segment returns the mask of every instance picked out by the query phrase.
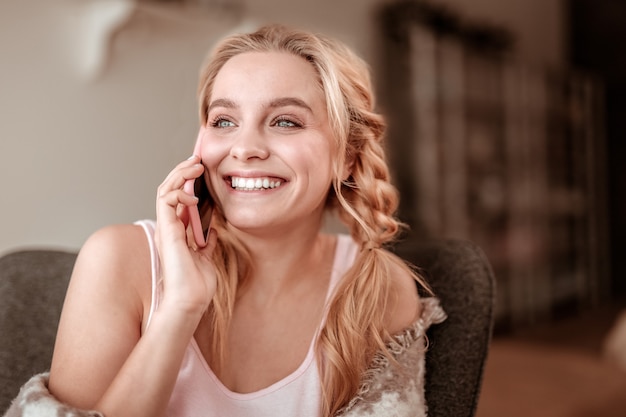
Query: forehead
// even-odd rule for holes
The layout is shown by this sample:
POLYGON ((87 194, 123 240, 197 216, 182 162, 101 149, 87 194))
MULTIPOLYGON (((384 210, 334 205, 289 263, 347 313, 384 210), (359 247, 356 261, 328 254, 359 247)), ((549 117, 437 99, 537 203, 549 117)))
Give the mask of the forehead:
POLYGON ((293 96, 298 97, 308 102, 315 101, 323 101, 324 96, 321 89, 318 76, 313 66, 303 58, 286 52, 247 52, 234 56, 225 63, 216 76, 212 91, 212 99, 222 98, 268 100, 281 96, 293 96))

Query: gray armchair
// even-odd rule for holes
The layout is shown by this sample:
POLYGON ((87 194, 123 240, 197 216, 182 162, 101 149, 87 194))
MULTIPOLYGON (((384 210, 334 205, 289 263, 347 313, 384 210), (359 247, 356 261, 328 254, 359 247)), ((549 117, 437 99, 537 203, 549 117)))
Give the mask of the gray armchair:
POLYGON ((495 295, 495 278, 489 262, 480 248, 471 242, 458 240, 437 240, 412 244, 402 244, 396 249, 396 253, 419 268, 441 303, 448 316, 447 321, 431 327, 428 332, 429 346, 426 358, 425 391, 429 417, 471 417, 475 414, 481 387, 484 367, 493 330, 495 295))
MULTIPOLYGON (((470 417, 475 413, 484 365, 492 332, 494 281, 490 266, 479 248, 467 242, 455 241, 439 241, 415 245, 402 245, 397 248, 397 253, 421 268, 449 317, 444 323, 432 327, 428 334, 430 346, 426 361, 426 395, 430 417, 470 417)), ((49 369, 58 322, 66 289, 76 257, 75 253, 41 250, 28 250, 7 254, 0 259, 0 412, 6 410, 22 385, 33 375, 49 369)))
POLYGON ((49 369, 60 315, 65 294, 73 266, 77 255, 73 253, 47 250, 25 250, 7 254, 0 259, 0 412, 4 412, 23 384, 33 375, 49 369))

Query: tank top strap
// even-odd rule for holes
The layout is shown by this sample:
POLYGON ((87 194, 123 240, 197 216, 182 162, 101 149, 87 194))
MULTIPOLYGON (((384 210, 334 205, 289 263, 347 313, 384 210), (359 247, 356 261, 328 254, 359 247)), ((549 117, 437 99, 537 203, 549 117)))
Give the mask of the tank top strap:
POLYGON ((151 276, 152 284, 151 289, 151 305, 148 318, 146 322, 146 327, 148 326, 154 313, 158 306, 160 298, 160 287, 159 283, 160 269, 160 265, 158 257, 158 253, 156 247, 155 237, 156 221, 147 219, 149 220, 140 220, 133 223, 142 227, 146 235, 149 246, 151 263, 151 276))
POLYGON ((335 252, 335 256, 331 273, 329 285, 326 297, 326 310, 324 314, 324 322, 330 306, 330 302, 332 299, 336 290, 345 274, 353 265, 357 255, 359 247, 352 237, 346 234, 338 234, 335 252))

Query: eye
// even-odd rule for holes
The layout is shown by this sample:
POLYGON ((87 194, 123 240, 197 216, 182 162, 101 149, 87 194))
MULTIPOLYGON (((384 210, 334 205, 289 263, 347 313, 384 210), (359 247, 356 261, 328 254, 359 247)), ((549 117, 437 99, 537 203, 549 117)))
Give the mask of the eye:
POLYGON ((217 117, 212 120, 210 125, 215 128, 226 128, 233 127, 236 125, 232 121, 221 116, 217 117))
POLYGON ((273 123, 274 126, 282 128, 299 128, 303 126, 299 123, 289 118, 282 116, 277 118, 276 118, 273 123))

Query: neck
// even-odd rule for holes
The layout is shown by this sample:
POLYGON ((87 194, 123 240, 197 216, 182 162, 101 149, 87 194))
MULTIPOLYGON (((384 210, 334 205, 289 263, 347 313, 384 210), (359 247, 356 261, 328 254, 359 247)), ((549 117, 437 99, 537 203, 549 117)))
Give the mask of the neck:
POLYGON ((314 227, 305 227, 263 235, 248 234, 240 236, 250 252, 252 263, 252 274, 243 291, 247 293, 253 293, 263 302, 278 298, 282 294, 293 291, 295 287, 305 283, 306 279, 312 275, 317 276, 314 272, 322 266, 334 247, 334 240, 331 235, 321 234, 319 225, 314 227))

